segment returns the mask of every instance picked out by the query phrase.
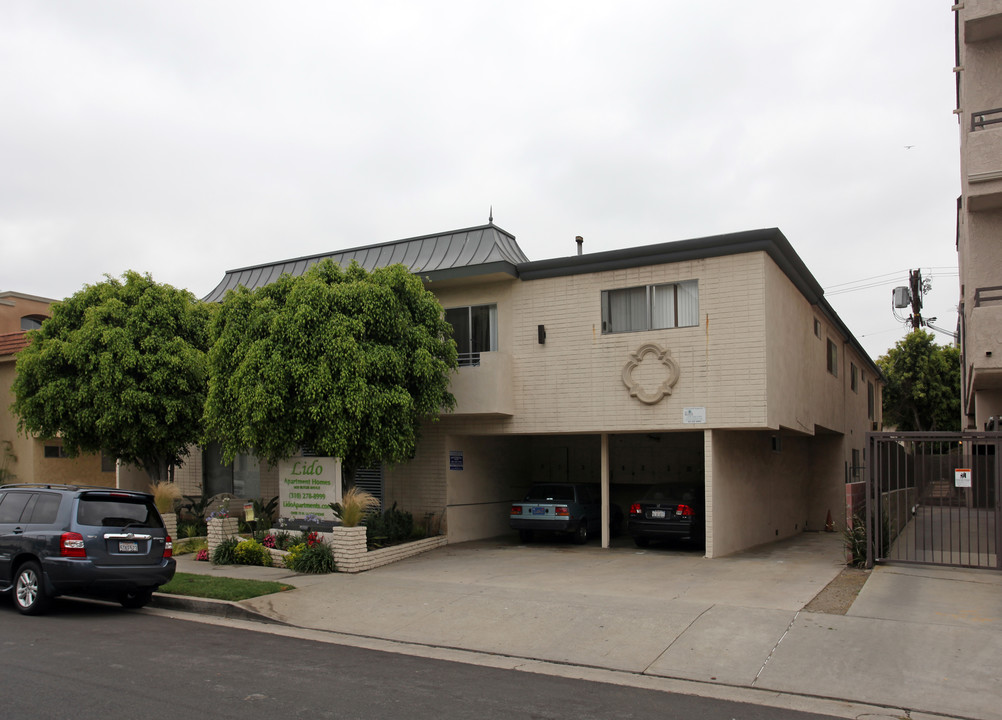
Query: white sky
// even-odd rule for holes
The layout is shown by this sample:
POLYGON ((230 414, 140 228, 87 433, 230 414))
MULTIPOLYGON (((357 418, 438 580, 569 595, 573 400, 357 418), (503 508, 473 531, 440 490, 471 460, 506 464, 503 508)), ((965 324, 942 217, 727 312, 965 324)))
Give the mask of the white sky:
POLYGON ((766 227, 780 227, 828 294, 828 300, 874 358, 907 332, 891 313, 891 288, 907 284, 909 267, 934 280, 923 313, 951 332, 957 323, 956 197, 959 193, 959 134, 955 115, 953 15, 946 0, 903 0, 773 3, 739 0, 424 2, 103 1, 53 2, 6 0, 0 6, 0 288, 60 299, 104 277, 135 269, 204 297, 231 268, 484 224, 493 204, 495 224, 514 234, 530 260, 573 255, 578 234, 590 252, 766 227), (852 292, 839 291, 876 275, 881 285, 852 292))

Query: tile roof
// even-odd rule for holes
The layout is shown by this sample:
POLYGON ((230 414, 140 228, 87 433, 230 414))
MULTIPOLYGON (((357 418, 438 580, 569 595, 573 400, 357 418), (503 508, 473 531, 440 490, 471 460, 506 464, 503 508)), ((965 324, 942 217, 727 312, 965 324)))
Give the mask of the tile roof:
POLYGON ((13 355, 28 345, 29 342, 27 333, 23 331, 16 331, 16 332, 0 334, 0 356, 13 355))

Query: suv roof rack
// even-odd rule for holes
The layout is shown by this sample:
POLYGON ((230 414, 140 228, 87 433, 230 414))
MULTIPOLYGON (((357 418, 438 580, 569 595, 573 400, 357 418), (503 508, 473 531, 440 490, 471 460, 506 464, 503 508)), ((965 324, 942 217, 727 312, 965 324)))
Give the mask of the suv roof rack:
POLYGON ((47 483, 13 483, 11 484, 0 485, 0 489, 21 488, 42 488, 49 489, 72 490, 77 490, 81 486, 63 484, 47 483))

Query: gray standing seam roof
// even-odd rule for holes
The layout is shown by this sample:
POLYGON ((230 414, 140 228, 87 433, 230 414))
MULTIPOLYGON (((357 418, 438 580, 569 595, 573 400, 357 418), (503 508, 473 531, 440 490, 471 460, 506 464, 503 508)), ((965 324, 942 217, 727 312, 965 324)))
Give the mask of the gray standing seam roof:
POLYGON ((329 258, 342 267, 348 267, 353 260, 369 271, 401 262, 414 274, 424 274, 498 263, 510 266, 510 274, 515 275, 515 266, 529 261, 517 244, 513 235, 490 223, 482 226, 304 257, 227 271, 223 279, 203 300, 210 302, 221 302, 227 291, 242 286, 252 290, 275 281, 283 274, 298 276, 303 274, 308 267, 322 260, 329 258))

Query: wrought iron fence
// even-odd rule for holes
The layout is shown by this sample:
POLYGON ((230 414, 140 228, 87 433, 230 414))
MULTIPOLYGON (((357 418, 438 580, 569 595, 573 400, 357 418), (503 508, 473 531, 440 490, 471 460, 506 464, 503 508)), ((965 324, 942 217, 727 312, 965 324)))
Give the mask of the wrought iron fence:
POLYGON ((1002 432, 968 433, 867 433, 868 455, 866 526, 868 542, 867 565, 885 561, 1002 569, 1002 526, 999 522, 1000 500, 1000 476, 998 460, 1002 449, 1002 432))

